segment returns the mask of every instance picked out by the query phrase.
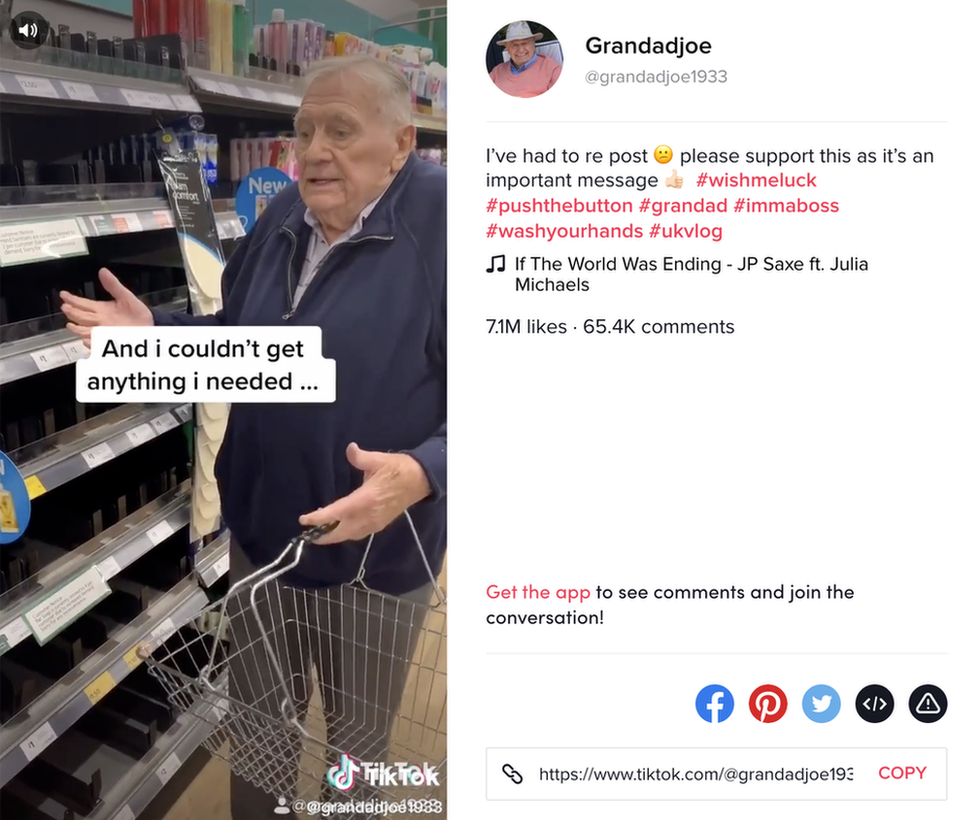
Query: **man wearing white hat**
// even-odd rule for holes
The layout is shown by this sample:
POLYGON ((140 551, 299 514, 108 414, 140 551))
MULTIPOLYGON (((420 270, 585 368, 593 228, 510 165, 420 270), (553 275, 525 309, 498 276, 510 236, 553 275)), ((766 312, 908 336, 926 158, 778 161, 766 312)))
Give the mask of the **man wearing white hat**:
POLYGON ((559 78, 562 67, 554 60, 536 52, 535 43, 543 37, 542 33, 533 34, 527 21, 518 21, 509 25, 504 39, 496 42, 508 52, 510 58, 509 62, 499 64, 490 73, 491 80, 503 91, 512 96, 524 98, 539 96, 549 90, 559 78))

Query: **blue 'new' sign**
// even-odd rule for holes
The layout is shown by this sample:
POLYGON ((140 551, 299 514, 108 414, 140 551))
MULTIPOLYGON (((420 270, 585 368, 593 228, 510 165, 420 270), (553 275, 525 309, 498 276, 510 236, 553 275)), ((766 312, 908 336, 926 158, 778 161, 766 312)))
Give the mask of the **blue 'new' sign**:
POLYGON ((268 167, 254 170, 240 182, 235 199, 235 209, 243 225, 245 232, 250 232, 257 219, 266 208, 272 198, 292 182, 289 176, 279 169, 268 167))

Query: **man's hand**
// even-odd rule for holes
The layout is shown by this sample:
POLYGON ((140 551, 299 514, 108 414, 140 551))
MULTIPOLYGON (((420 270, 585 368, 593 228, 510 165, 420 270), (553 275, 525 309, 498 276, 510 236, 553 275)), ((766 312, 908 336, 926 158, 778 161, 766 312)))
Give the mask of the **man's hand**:
POLYGON ((429 495, 431 490, 424 470, 414 458, 405 454, 364 451, 354 443, 347 447, 347 457, 351 465, 364 473, 364 484, 352 493, 324 507, 300 517, 299 522, 304 528, 340 521, 338 528, 313 543, 322 545, 361 540, 386 528, 409 508, 429 495))
POLYGON ((73 295, 65 291, 61 292, 62 305, 61 309, 68 319, 67 329, 83 339, 85 346, 91 348, 91 328, 98 326, 152 326, 154 323, 151 310, 120 282, 108 269, 102 268, 99 272, 99 280, 112 299, 111 301, 96 301, 73 295))

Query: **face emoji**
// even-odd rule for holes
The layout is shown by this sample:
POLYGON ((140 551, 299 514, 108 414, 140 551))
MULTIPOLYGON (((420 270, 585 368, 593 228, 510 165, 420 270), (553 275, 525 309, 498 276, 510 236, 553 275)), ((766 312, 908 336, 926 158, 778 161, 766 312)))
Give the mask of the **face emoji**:
POLYGON ((667 164, 672 160, 673 156, 672 149, 666 145, 659 145, 654 151, 654 156, 657 161, 662 164, 667 164))

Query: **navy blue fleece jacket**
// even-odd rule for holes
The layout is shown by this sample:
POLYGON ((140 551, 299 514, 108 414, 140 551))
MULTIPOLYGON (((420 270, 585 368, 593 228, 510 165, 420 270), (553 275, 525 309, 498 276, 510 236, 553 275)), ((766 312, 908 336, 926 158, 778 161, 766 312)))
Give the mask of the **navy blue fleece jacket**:
MULTIPOLYGON (((156 325, 224 324, 238 326, 319 325, 323 331, 323 354, 337 362, 337 401, 332 404, 233 404, 226 432, 215 466, 225 523, 256 565, 269 564, 301 530, 299 517, 352 492, 362 483, 362 474, 348 463, 345 447, 353 441, 366 450, 411 453, 425 469, 433 494, 410 510, 432 570, 441 571, 446 543, 446 171, 412 155, 355 237, 335 247, 294 309, 292 301, 312 230, 304 220, 305 207, 294 184, 279 192, 228 261, 222 277, 223 309, 215 317, 153 312, 156 325)), ((367 562, 366 583, 372 588, 395 595, 413 590, 430 580, 404 516, 375 537, 367 562)), ((365 542, 309 547, 297 568, 282 580, 301 587, 329 586, 351 580, 360 566, 365 542)))

